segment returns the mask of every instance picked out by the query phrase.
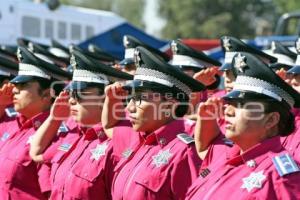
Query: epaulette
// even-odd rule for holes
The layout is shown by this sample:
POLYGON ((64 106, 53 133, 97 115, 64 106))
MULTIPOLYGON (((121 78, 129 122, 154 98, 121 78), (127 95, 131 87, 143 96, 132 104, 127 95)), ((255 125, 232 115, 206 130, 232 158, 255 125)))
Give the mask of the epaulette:
POLYGON ((10 108, 6 108, 5 111, 7 116, 11 118, 14 117, 16 117, 18 113, 18 111, 17 113, 13 107, 8 107, 10 108))
POLYGON ((189 144, 195 142, 194 138, 189 135, 185 133, 179 133, 181 134, 177 134, 177 138, 186 144, 189 144))
POLYGON ((287 153, 281 155, 279 155, 272 158, 273 163, 275 166, 277 171, 281 177, 285 175, 293 173, 298 172, 300 171, 299 167, 292 157, 287 153))

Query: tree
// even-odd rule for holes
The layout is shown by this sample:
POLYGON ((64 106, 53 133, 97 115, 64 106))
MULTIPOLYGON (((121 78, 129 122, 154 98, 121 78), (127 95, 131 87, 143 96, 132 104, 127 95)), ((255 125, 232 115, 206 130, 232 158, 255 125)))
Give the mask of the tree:
POLYGON ((230 35, 241 38, 250 38, 254 37, 258 20, 267 19, 273 25, 276 17, 277 20, 278 13, 274 12, 276 10, 276 5, 272 1, 262 0, 249 0, 245 1, 239 0, 190 0, 186 1, 178 0, 165 0, 160 2, 160 15, 167 20, 167 23, 163 30, 163 36, 170 39, 179 38, 218 38, 224 35, 230 35))
POLYGON ((140 28, 144 28, 145 26, 143 21, 144 5, 144 0, 125 0, 127 1, 121 0, 100 0, 102 1, 96 0, 61 0, 61 3, 64 4, 79 6, 88 8, 104 10, 112 11, 127 19, 129 22, 136 26, 140 28))

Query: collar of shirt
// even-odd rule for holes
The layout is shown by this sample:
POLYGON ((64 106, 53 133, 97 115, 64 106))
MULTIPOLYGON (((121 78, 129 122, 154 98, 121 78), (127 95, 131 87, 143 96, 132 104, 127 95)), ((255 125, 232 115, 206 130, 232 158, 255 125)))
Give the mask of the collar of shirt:
POLYGON ((79 130, 84 136, 84 140, 89 140, 89 141, 93 140, 98 139, 101 141, 103 141, 107 139, 106 133, 105 135, 102 125, 99 123, 89 128, 87 127, 82 127, 78 126, 79 130))
POLYGON ((17 120, 18 124, 21 129, 27 128, 31 128, 32 126, 36 131, 40 126, 46 119, 49 115, 50 112, 48 111, 44 111, 46 112, 42 112, 36 115, 30 119, 28 119, 24 116, 23 115, 19 115, 17 116, 17 120))
POLYGON ((246 163, 247 161, 254 160, 256 164, 258 164, 264 160, 265 158, 266 153, 270 151, 275 152, 280 152, 283 148, 280 141, 280 136, 276 136, 269 139, 267 139, 245 151, 244 153, 240 154, 240 148, 236 145, 229 149, 226 156, 227 160, 226 164, 236 166, 246 163))
POLYGON ((174 120, 157 129, 157 130, 150 134, 145 137, 145 144, 153 144, 154 142, 160 144, 158 145, 164 146, 166 145, 175 138, 176 138, 177 134, 184 131, 185 130, 185 126, 183 118, 178 120, 174 120))

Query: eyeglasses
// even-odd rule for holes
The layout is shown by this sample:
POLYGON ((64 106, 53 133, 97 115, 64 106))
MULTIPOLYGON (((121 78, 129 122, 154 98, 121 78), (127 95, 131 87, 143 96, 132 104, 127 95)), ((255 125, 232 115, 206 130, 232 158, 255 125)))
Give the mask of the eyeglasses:
POLYGON ((166 100, 166 98, 160 94, 158 93, 142 93, 138 94, 134 94, 127 97, 126 102, 128 104, 129 104, 131 100, 132 100, 135 105, 135 106, 139 107, 141 105, 142 101, 146 101, 149 102, 155 100, 160 100, 158 101, 166 100))

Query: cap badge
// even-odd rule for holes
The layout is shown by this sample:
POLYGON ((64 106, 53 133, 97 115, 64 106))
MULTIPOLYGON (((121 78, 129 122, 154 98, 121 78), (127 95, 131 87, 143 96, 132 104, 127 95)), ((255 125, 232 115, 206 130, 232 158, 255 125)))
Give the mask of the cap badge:
POLYGON ((139 67, 140 66, 141 56, 140 58, 140 53, 136 48, 134 51, 134 61, 136 66, 139 67))
POLYGON ((296 48, 297 52, 299 52, 300 54, 300 38, 298 38, 296 42, 296 48))
POLYGON ((72 54, 71 53, 70 62, 70 63, 74 70, 75 69, 77 68, 77 63, 74 55, 72 54))
POLYGON ((176 54, 178 50, 177 45, 177 43, 173 40, 171 43, 171 49, 173 54, 176 54))
POLYGON ((23 57, 22 58, 22 54, 20 48, 18 48, 17 51, 17 57, 19 62, 21 62, 23 57))
POLYGON ((128 47, 130 43, 127 36, 124 36, 123 39, 123 45, 124 47, 128 47))
POLYGON ((226 36, 223 40, 223 46, 226 50, 227 51, 231 51, 229 50, 233 47, 232 46, 230 43, 230 39, 227 37, 226 36))
POLYGON ((244 69, 247 65, 245 61, 246 57, 241 55, 240 52, 235 58, 235 68, 239 70, 239 71, 243 73, 244 71, 244 69))

